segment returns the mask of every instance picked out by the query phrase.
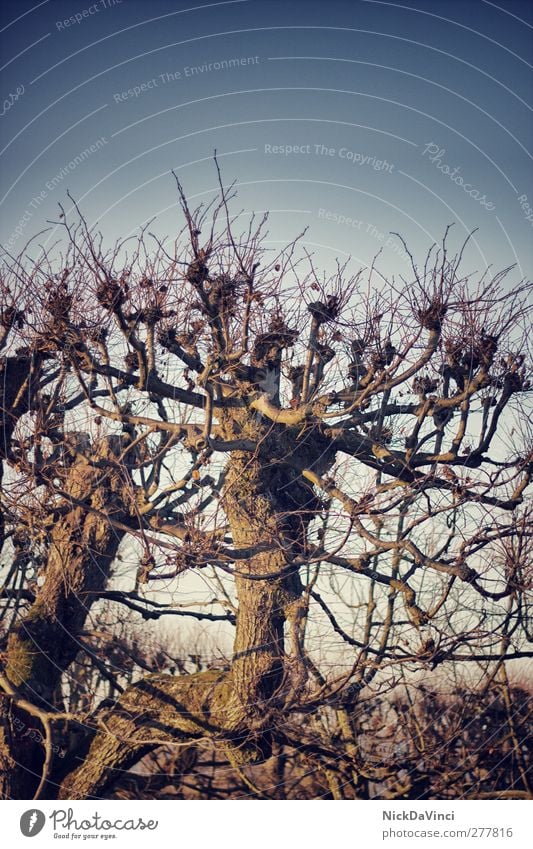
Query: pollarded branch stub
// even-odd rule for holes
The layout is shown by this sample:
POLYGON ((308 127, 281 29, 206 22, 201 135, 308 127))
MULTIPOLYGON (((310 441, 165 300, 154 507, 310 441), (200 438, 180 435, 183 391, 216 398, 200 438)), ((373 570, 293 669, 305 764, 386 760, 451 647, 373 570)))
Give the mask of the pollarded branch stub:
POLYGON ((97 345, 105 346, 107 344, 109 336, 109 332, 108 328, 101 326, 93 326, 85 329, 84 334, 87 340, 97 345))
POLYGON ((126 366, 127 370, 131 372, 139 370, 139 355, 135 352, 131 351, 126 354, 124 358, 124 362, 126 366))
POLYGON ((209 448, 209 439, 203 436, 199 436, 194 441, 194 450, 199 453, 209 448))
POLYGON ((444 302, 437 298, 430 302, 428 306, 418 310, 417 317, 420 323, 423 328, 432 331, 440 331, 442 323, 447 311, 447 306, 444 302))
POLYGON ((308 304, 307 307, 313 318, 318 325, 332 321, 336 319, 340 310, 340 304, 338 296, 333 295, 328 296, 325 303, 319 301, 308 304))
POLYGON ((525 362, 525 356, 522 354, 510 354, 504 362, 504 379, 499 381, 509 393, 524 391, 531 388, 531 383, 527 378, 525 362))
POLYGON ((356 360, 349 365, 347 374, 350 379, 355 382, 356 385, 361 382, 364 377, 368 374, 368 370, 364 364, 360 360, 356 360))
POLYGON ((186 274, 187 280, 195 286, 198 287, 202 285, 208 278, 209 274, 209 270, 202 252, 199 252, 198 257, 189 264, 186 274))
POLYGON ((9 306, 0 312, 0 326, 7 331, 14 327, 18 329, 22 329, 24 324, 24 315, 23 311, 18 310, 13 306, 9 306))
POLYGON ((292 386, 292 401, 297 402, 300 400, 301 392, 302 391, 305 366, 300 364, 296 366, 291 366, 288 371, 287 376, 292 386))
POLYGON ((459 563, 458 568, 458 577, 466 583, 473 584, 478 580, 480 576, 476 569, 470 567, 464 563, 459 563))
POLYGON ((383 359, 384 365, 389 366, 392 362, 397 353, 397 351, 390 339, 387 339, 383 347, 380 351, 380 355, 383 359))
POLYGON ((233 276, 229 274, 221 274, 211 281, 209 286, 206 289, 207 299, 210 313, 228 318, 234 318, 237 313, 237 295, 241 282, 233 276))
POLYGON ((383 346, 379 346, 377 351, 373 353, 371 359, 372 365, 376 368, 384 368, 392 363, 397 352, 397 350, 389 338, 387 339, 383 346))
POLYGON ((271 317, 268 332, 256 335, 252 358, 253 365, 266 365, 272 363, 277 363, 283 350, 294 345, 299 335, 297 330, 288 327, 282 316, 276 314, 271 317))
POLYGON ((172 331, 168 331, 168 334, 164 337, 160 338, 161 343, 168 347, 173 341, 182 346, 186 353, 193 355, 198 356, 198 351, 196 346, 197 334, 185 331, 178 334, 173 333, 172 331))
POLYGON ((156 565, 155 558, 151 554, 143 557, 139 564, 136 577, 136 585, 142 584, 146 584, 150 582, 150 573, 155 569, 156 565))
POLYGON ((180 333, 175 326, 168 326, 159 330, 158 337, 158 342, 167 350, 176 355, 190 367, 197 371, 202 369, 202 363, 197 346, 201 333, 206 323, 202 320, 194 320, 190 322, 190 329, 183 329, 180 333))
POLYGON ((424 398, 429 393, 434 393, 438 387, 438 380, 425 375, 417 375, 414 379, 412 385, 413 391, 421 397, 419 398, 424 398))
POLYGON ((482 362, 486 365, 491 365, 498 348, 498 344, 499 340, 497 335, 487 333, 483 327, 477 345, 478 353, 482 362))
POLYGON ((69 293, 67 283, 63 281, 59 283, 49 280, 45 287, 48 294, 45 303, 45 308, 50 316, 54 326, 61 326, 69 321, 69 316, 73 301, 73 295, 69 293))
POLYGON ((350 347, 352 355, 357 359, 361 358, 366 349, 368 344, 366 340, 362 338, 356 338, 351 341, 350 347))
POLYGON ((99 282, 96 292, 96 296, 99 303, 105 308, 114 312, 120 309, 127 297, 127 292, 125 288, 120 285, 118 281, 111 279, 107 279, 99 282))
POLYGON ((326 364, 330 362, 336 355, 335 350, 329 345, 325 343, 317 342, 314 347, 315 352, 317 356, 321 363, 326 364))
POLYGON ((139 323, 140 322, 152 327, 153 327, 162 319, 172 317, 175 311, 164 311, 161 307, 156 304, 143 309, 135 310, 125 316, 129 322, 139 323))
POLYGON ((481 333, 462 342, 463 347, 462 364, 470 374, 481 366, 488 368, 492 365, 496 353, 498 349, 498 338, 493 335, 487 334, 482 327, 481 333))

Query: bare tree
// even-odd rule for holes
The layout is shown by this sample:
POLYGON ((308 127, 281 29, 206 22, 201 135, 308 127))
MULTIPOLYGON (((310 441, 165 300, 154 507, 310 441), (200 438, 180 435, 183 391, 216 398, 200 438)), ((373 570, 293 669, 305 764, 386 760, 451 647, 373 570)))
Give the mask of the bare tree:
POLYGON ((293 783, 317 769, 315 786, 337 798, 360 781, 384 782, 368 763, 357 718, 358 705, 369 693, 392 692, 407 676, 469 664, 483 681, 504 673, 508 660, 527 657, 526 593, 531 581, 531 524, 525 497, 533 467, 524 405, 527 391, 528 284, 508 285, 511 271, 466 273, 463 249, 450 253, 448 234, 405 279, 385 280, 374 267, 350 276, 347 265, 320 277, 298 239, 275 256, 264 243, 266 216, 240 233, 232 212, 233 190, 222 187, 216 203, 191 210, 178 182, 185 227, 176 238, 160 240, 146 231, 107 250, 77 208, 74 225, 62 211, 63 247, 45 251, 30 245, 2 269, 2 381, 3 557, 0 769, 3 798, 82 798, 111 794, 121 775, 152 751, 215 750, 249 787, 254 763, 291 772, 293 783), (148 664, 137 651, 129 681, 118 675, 121 618, 142 620, 147 636, 160 619, 234 632, 231 655, 211 664, 148 664), (99 632, 94 623, 113 610, 99 632))

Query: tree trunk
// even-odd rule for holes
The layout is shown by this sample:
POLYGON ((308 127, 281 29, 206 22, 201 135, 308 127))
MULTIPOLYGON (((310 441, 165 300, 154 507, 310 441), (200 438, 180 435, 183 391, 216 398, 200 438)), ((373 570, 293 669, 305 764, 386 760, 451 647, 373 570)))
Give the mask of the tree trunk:
MULTIPOLYGON (((221 741, 231 762, 237 764, 261 761, 271 754, 271 730, 275 725, 275 714, 283 699, 285 667, 284 627, 290 608, 301 594, 302 588, 297 569, 290 566, 293 556, 304 552, 307 527, 320 505, 311 488, 293 468, 282 461, 270 465, 259 453, 233 452, 229 463, 223 495, 223 506, 229 521, 235 548, 251 548, 250 559, 235 561, 238 613, 231 671, 210 670, 187 676, 149 676, 129 688, 114 706, 97 716, 99 728, 79 767, 64 778, 58 796, 64 799, 86 798, 109 793, 117 777, 157 745, 209 737, 221 741)), ((331 462, 331 456, 317 447, 305 463, 321 470, 331 462)), ((287 457, 287 445, 265 446, 271 456, 287 457)))
MULTIPOLYGON (((97 513, 72 503, 70 511, 54 525, 51 532, 44 583, 36 592, 35 599, 27 613, 19 620, 8 639, 5 668, 7 677, 22 697, 46 711, 53 710, 56 693, 62 676, 76 656, 80 648, 78 637, 94 600, 107 585, 112 564, 124 533, 112 526, 107 517, 125 520, 127 509, 124 500, 124 492, 128 483, 126 467, 115 463, 121 448, 120 441, 113 437, 102 442, 92 457, 78 456, 68 473, 65 488, 71 498, 90 504, 97 513)), ((0 741, 0 798, 31 798, 39 783, 44 755, 39 739, 42 730, 38 721, 9 703, 8 697, 1 697, 0 718, 2 725, 0 741)))
POLYGON ((133 685, 120 697, 117 705, 100 713, 97 718, 100 729, 93 739, 88 752, 82 753, 80 766, 65 777, 59 789, 58 799, 83 799, 100 796, 111 788, 116 778, 151 750, 164 743, 172 743, 209 736, 219 731, 218 718, 212 715, 213 706, 217 705, 217 693, 224 684, 227 673, 219 670, 210 670, 193 675, 180 677, 152 675, 133 685))
POLYGON ((270 701, 282 685, 284 668, 284 628, 287 607, 299 596, 302 588, 297 571, 290 568, 290 560, 297 546, 302 546, 305 523, 300 516, 290 515, 287 502, 291 479, 282 481, 277 470, 248 455, 236 455, 232 457, 226 480, 223 504, 231 528, 234 545, 239 548, 268 548, 268 550, 255 554, 247 561, 237 561, 235 567, 239 574, 235 581, 239 606, 238 611, 232 668, 234 692, 244 712, 260 724, 270 701))

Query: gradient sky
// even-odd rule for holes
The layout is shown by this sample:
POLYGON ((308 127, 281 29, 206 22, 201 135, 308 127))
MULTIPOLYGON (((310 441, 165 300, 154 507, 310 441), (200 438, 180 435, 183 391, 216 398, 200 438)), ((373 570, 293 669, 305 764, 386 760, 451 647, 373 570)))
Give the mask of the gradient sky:
MULTIPOLYGON (((531 75, 533 6, 526 2, 408 0, 404 3, 361 0, 310 2, 295 0, 242 0, 196 5, 193 0, 128 0, 4 2, 2 12, 1 220, 0 241, 14 253, 58 214, 58 202, 68 205, 67 190, 76 198, 90 223, 98 222, 109 244, 155 216, 154 232, 170 236, 180 227, 172 169, 176 170, 189 196, 209 200, 217 186, 212 156, 216 147, 226 182, 236 179, 240 190, 236 209, 272 210, 269 237, 276 248, 307 226, 306 243, 315 251, 318 264, 329 268, 337 257, 353 256, 355 266, 368 263, 382 246, 381 269, 388 273, 407 273, 407 262, 389 232, 400 231, 418 258, 455 221, 454 244, 458 247, 470 229, 479 228, 466 261, 471 269, 500 268, 517 262, 516 277, 531 274, 533 208, 531 157, 531 75), (76 166, 68 164, 100 139, 99 147, 76 166), (237 67, 224 67, 224 61, 249 59, 237 67)), ((52 226, 41 241, 51 245, 58 233, 52 226)))

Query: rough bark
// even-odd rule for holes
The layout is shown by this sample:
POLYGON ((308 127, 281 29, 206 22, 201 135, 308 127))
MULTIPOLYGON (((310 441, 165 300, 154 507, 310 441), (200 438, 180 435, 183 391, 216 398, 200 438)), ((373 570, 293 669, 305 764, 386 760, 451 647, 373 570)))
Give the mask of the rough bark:
POLYGON ((287 567, 296 546, 302 546, 306 523, 304 516, 288 515, 287 493, 293 482, 280 474, 275 466, 264 466, 260 459, 252 459, 246 454, 236 456, 232 459, 226 481, 224 504, 236 546, 245 548, 265 544, 272 549, 255 555, 239 569, 240 575, 236 577, 236 589, 239 605, 233 658, 234 694, 247 715, 259 722, 269 702, 282 685, 284 665, 284 627, 288 607, 301 593, 301 583, 297 572, 287 567), (272 578, 267 577, 281 572, 285 574, 272 578), (264 576, 266 580, 255 580, 259 576, 264 576), (255 579, 245 577, 248 573, 255 579))
POLYGON ((208 671, 178 678, 155 675, 149 676, 131 687, 123 694, 116 705, 101 712, 97 720, 99 728, 87 753, 83 753, 81 764, 64 778, 57 796, 63 799, 81 799, 101 796, 112 784, 117 775, 131 766, 150 750, 163 743, 175 743, 211 735, 219 730, 217 713, 217 695, 224 686, 226 673, 219 671, 208 671))
MULTIPOLYGON (((79 799, 102 795, 110 790, 116 777, 160 743, 184 744, 192 739, 211 737, 221 741, 231 762, 235 764, 257 762, 269 756, 274 714, 284 686, 285 664, 284 627, 292 607, 303 589, 296 569, 291 568, 291 557, 304 551, 307 525, 319 506, 312 489, 284 459, 289 445, 269 426, 270 435, 260 434, 269 457, 279 457, 279 463, 270 463, 259 453, 234 452, 229 463, 223 495, 223 503, 236 547, 256 548, 257 552, 246 563, 239 562, 236 583, 238 611, 231 671, 209 670, 189 676, 150 676, 128 689, 113 708, 106 710, 98 719, 99 728, 81 765, 65 778, 59 791, 59 798, 79 799)), ((302 452, 306 453, 305 464, 324 470, 333 456, 316 440, 311 447, 302 443, 302 452)))
POLYGON ((15 356, 11 357, 3 357, 0 362, 1 401, 0 414, 0 457, 5 458, 10 455, 11 437, 15 426, 18 420, 29 408, 30 398, 33 392, 33 387, 30 380, 32 365, 35 365, 34 360, 28 356, 15 356))
MULTIPOLYGON (((80 648, 78 639, 93 601, 108 582, 111 568, 124 532, 116 528, 107 517, 123 521, 130 512, 123 496, 127 489, 127 466, 115 463, 121 451, 121 440, 112 436, 93 448, 94 453, 77 453, 67 474, 65 488, 72 502, 65 501, 68 512, 54 524, 51 530, 44 581, 28 611, 16 624, 9 637, 5 661, 6 676, 19 693, 33 704, 47 711, 53 709, 57 690, 61 677, 75 658, 80 648), (76 505, 76 501, 90 505, 90 510, 76 505)), ((0 795, 4 798, 31 798, 39 782, 44 758, 42 747, 39 742, 40 723, 15 706, 5 696, 1 698, 0 715, 3 736, 0 740, 0 795), (37 732, 27 738, 33 728, 37 732)))
MULTIPOLYGON (((28 718, 25 714, 10 704, 9 700, 2 696, 0 700, 0 798, 22 798, 27 791, 24 786, 26 776, 35 774, 37 782, 39 765, 42 761, 42 755, 27 734, 35 723, 29 723, 28 718)), ((14 430, 19 419, 29 410, 36 384, 34 372, 38 364, 35 359, 28 356, 10 356, 0 359, 0 483, 3 477, 3 461, 11 457, 12 448, 11 443, 14 430)), ((0 507, 0 549, 3 545, 5 523, 3 503, 0 507)), ((2 333, 2 344, 5 344, 6 333, 2 333)))
MULTIPOLYGON (((40 364, 40 357, 18 356, 0 358, 0 484, 3 476, 3 461, 11 456, 11 442, 14 429, 20 417, 26 413, 30 407, 37 383, 36 377, 40 364)), ((4 507, 0 505, 0 548, 4 541, 4 507)))

